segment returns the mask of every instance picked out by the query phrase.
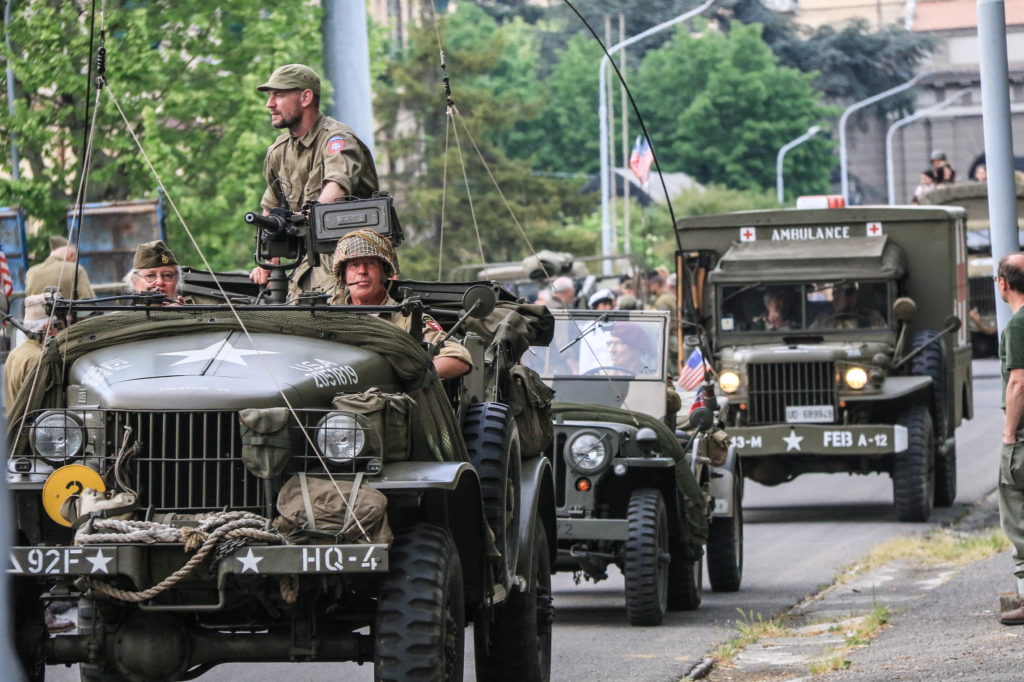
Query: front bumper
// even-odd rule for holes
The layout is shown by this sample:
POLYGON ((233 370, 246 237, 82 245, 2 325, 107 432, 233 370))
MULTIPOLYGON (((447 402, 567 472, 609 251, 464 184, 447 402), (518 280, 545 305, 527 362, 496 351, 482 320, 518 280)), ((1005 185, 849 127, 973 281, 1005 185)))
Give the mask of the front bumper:
POLYGON ((750 427, 729 427, 728 432, 741 457, 785 455, 855 456, 888 455, 905 451, 908 446, 907 428, 899 425, 865 425, 777 424, 773 425, 750 427))
MULTIPOLYGON (((152 554, 160 552, 163 565, 175 552, 179 556, 178 565, 183 565, 191 555, 185 552, 182 545, 116 544, 80 546, 19 546, 10 548, 8 573, 13 575, 48 577, 79 576, 127 576, 139 587, 151 581, 152 554)), ((218 578, 228 575, 304 575, 366 573, 380 573, 388 571, 388 545, 375 544, 325 545, 260 545, 252 544, 235 550, 219 561, 216 571, 218 578)), ((202 574, 202 565, 196 572, 202 574)))

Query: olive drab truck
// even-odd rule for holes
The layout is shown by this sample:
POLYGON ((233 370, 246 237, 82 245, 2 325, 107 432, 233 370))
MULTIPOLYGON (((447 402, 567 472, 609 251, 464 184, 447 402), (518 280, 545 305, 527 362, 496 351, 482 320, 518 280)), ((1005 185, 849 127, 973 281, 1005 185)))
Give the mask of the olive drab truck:
POLYGON ((718 395, 729 399, 727 430, 739 449, 744 476, 769 486, 785 483, 804 473, 882 473, 892 477, 895 512, 900 521, 925 521, 934 506, 951 506, 956 496, 956 427, 972 415, 971 350, 964 321, 967 314, 966 218, 963 209, 947 207, 869 207, 766 210, 686 218, 677 223, 684 316, 696 324, 686 336, 688 354, 698 346, 716 374, 718 395))
POLYGON ((214 273, 202 273, 194 305, 163 305, 162 295, 148 292, 90 301, 47 300, 48 310, 71 323, 45 347, 33 386, 18 392, 9 420, 7 477, 15 503, 9 564, 18 652, 29 679, 42 680, 46 664, 79 664, 82 680, 189 680, 224 662, 372 661, 376 680, 462 680, 465 625, 472 621, 477 679, 543 680, 549 676, 552 613, 550 579, 555 533, 552 473, 539 424, 550 423, 549 406, 528 397, 539 378, 518 362, 522 353, 551 339, 552 320, 544 307, 525 306, 495 284, 391 281, 392 306, 332 306, 319 295, 304 296, 298 305, 285 303, 286 269, 309 257, 332 252, 340 235, 368 226, 399 244, 402 235, 388 197, 326 205, 302 215, 247 220, 258 225, 258 259, 281 258, 267 291, 246 293, 238 277, 224 295, 214 273), (431 358, 439 345, 424 343, 423 327, 445 331, 468 351, 473 368, 458 379, 438 380, 431 358), (43 608, 53 600, 76 603, 79 626, 73 632, 47 635, 43 608), (412 317, 407 331, 379 316, 412 317))

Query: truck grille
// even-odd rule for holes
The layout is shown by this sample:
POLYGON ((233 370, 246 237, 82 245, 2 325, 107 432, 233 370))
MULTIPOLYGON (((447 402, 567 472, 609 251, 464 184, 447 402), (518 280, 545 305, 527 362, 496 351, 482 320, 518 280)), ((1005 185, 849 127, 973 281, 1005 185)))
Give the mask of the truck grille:
MULTIPOLYGON (((106 411, 107 442, 104 451, 109 454, 108 471, 112 468, 126 425, 132 429, 132 442, 140 443, 140 451, 132 457, 126 469, 130 485, 139 493, 141 505, 158 513, 172 512, 191 513, 224 509, 245 510, 261 513, 265 510, 264 482, 247 470, 242 459, 242 443, 238 412, 161 412, 106 411)), ((293 419, 289 426, 294 450, 284 472, 285 477, 300 471, 323 473, 324 467, 310 442, 317 439, 317 425, 327 410, 298 410, 306 435, 293 419)), ((380 458, 362 456, 343 464, 331 464, 331 472, 344 475, 357 472, 379 473, 380 458), (374 462, 378 465, 375 470, 367 466, 374 462)))
POLYGON ((834 368, 832 362, 805 362, 801 363, 776 363, 752 364, 748 366, 749 380, 749 395, 748 424, 755 425, 785 423, 785 406, 819 406, 826 405, 837 406, 837 389, 834 368))
POLYGON ((990 277, 973 277, 968 279, 969 291, 969 303, 970 307, 976 308, 980 314, 991 314, 995 312, 995 296, 993 283, 990 277))

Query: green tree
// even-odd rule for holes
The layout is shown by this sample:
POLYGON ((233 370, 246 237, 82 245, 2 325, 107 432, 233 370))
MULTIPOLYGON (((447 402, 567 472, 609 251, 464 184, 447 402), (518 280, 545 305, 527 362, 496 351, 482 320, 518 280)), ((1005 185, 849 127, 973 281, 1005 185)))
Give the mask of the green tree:
MULTIPOLYGON (((811 83, 813 76, 781 65, 761 39, 759 25, 735 25, 728 35, 709 30, 695 36, 681 29, 668 44, 647 54, 634 81, 634 91, 638 99, 647 103, 647 125, 664 169, 684 169, 703 183, 716 183, 736 189, 767 189, 775 184, 775 158, 779 147, 836 112, 822 104, 811 83)), ((787 158, 787 185, 793 192, 825 192, 832 160, 830 142, 817 138, 795 149, 787 158)))
MULTIPOLYGON (((181 214, 215 268, 244 267, 249 260, 253 235, 240 216, 257 205, 264 186, 260 173, 264 150, 277 134, 270 126, 256 85, 280 63, 301 62, 319 66, 319 8, 311 3, 253 3, 248 0, 221 0, 215 8, 200 0, 107 0, 104 13, 95 15, 96 42, 101 28, 105 30, 107 87, 99 91, 93 140, 92 165, 84 200, 101 201, 156 196, 157 182, 137 150, 130 131, 134 131, 181 214), (117 101, 129 122, 124 122, 113 103, 117 101)), ((92 103, 98 92, 86 83, 92 3, 53 0, 15 3, 9 33, 13 49, 2 53, 15 74, 16 112, 13 119, 0 107, 0 154, 10 159, 9 132, 17 133, 23 181, 0 180, 0 204, 22 204, 30 216, 45 223, 44 235, 63 231, 65 211, 74 202, 80 178, 87 98, 92 103)), ((185 262, 200 263, 179 223, 169 209, 168 228, 170 243, 185 262)))

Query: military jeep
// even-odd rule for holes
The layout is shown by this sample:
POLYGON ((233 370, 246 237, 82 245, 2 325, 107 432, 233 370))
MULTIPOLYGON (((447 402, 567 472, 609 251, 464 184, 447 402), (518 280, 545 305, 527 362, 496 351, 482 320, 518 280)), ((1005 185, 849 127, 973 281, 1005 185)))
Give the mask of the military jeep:
POLYGON ((972 414, 971 350, 963 321, 967 313, 967 281, 964 210, 945 207, 859 207, 757 211, 687 218, 676 223, 682 264, 680 290, 686 317, 696 323, 686 353, 697 347, 717 372, 718 394, 730 398, 728 429, 739 449, 745 476, 766 485, 782 484, 804 473, 884 473, 892 477, 896 516, 903 521, 927 521, 934 506, 950 506, 956 498, 955 428, 972 414))
POLYGON ((545 406, 525 403, 522 382, 532 375, 517 362, 528 346, 547 343, 552 328, 545 308, 525 306, 493 283, 391 282, 397 306, 326 306, 314 296, 301 305, 279 305, 243 292, 237 280, 226 295, 212 273, 201 273, 205 303, 167 307, 147 294, 86 302, 50 301, 53 312, 74 322, 45 347, 36 377, 11 406, 8 479, 16 501, 16 538, 8 567, 18 600, 14 616, 19 652, 31 679, 42 679, 46 663, 79 663, 83 680, 188 680, 223 662, 373 661, 377 680, 462 679, 465 624, 473 621, 478 679, 547 679, 550 664, 550 568, 554 555, 553 477, 543 444, 517 428, 525 420, 550 419, 545 406), (472 371, 457 380, 438 380, 423 340, 375 316, 383 311, 413 316, 413 331, 426 313, 469 350, 472 371), (78 602, 78 628, 70 633, 47 637, 42 608, 53 599, 78 602), (290 501, 300 514, 288 518, 283 506, 290 501), (74 494, 95 504, 75 507, 74 494))
POLYGON ((713 590, 739 590, 742 567, 741 479, 735 450, 723 439, 712 453, 710 437, 711 417, 698 434, 676 430, 676 416, 681 400, 669 384, 667 359, 670 313, 659 311, 553 310, 556 331, 549 347, 533 347, 523 358, 554 390, 554 441, 548 454, 554 465, 558 548, 555 570, 572 571, 595 582, 606 578, 608 565, 616 564, 624 575, 627 617, 632 625, 660 625, 667 610, 694 610, 701 602, 703 545, 707 544, 709 576, 713 590))

